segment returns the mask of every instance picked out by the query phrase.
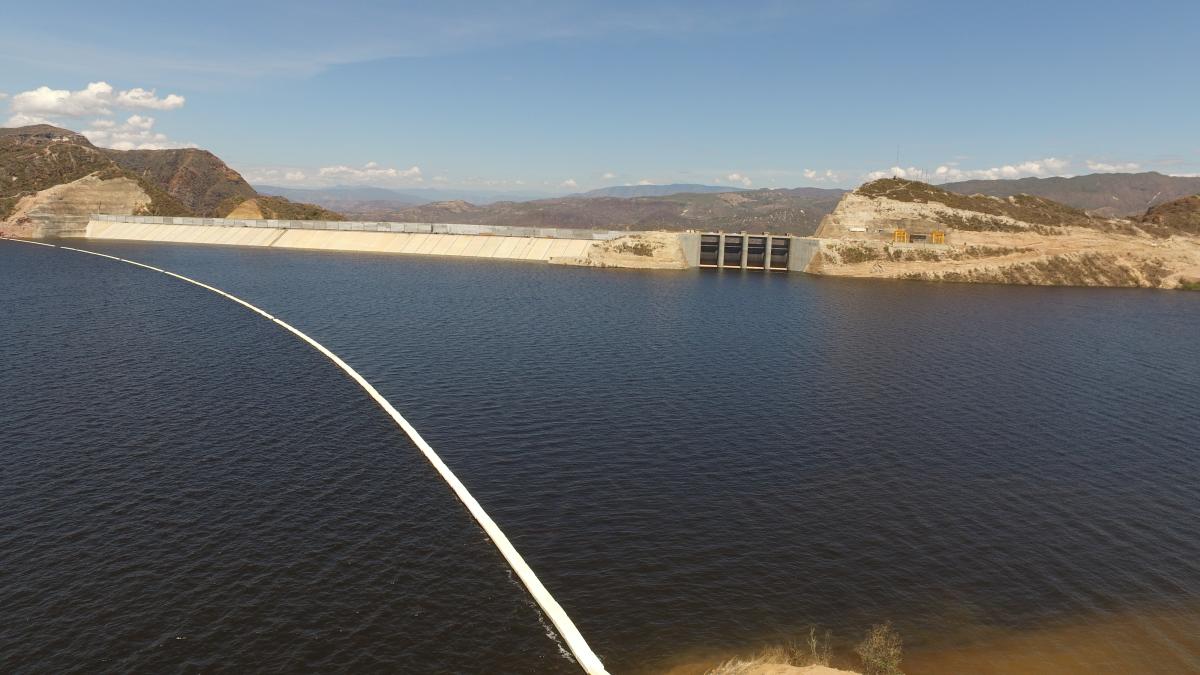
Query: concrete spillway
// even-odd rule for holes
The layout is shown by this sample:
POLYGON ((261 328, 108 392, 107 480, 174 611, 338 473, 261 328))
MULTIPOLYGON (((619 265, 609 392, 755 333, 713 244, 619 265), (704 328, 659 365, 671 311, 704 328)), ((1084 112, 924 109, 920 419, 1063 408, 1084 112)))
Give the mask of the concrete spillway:
POLYGON ((19 240, 8 240, 98 256, 164 274, 212 292, 239 304, 290 332, 328 358, 361 387, 393 420, 423 454, 468 510, 491 540, 549 619, 583 670, 591 675, 607 675, 607 671, 561 606, 548 591, 499 527, 436 452, 407 420, 373 386, 345 361, 303 332, 252 304, 224 291, 194 279, 150 265, 98 252, 64 246, 19 240))

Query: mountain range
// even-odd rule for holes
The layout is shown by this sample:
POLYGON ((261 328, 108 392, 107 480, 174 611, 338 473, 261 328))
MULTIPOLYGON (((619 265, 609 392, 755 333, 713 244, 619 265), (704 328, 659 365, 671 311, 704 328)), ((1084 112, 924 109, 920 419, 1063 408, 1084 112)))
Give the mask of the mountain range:
POLYGON ((1184 177, 1170 176, 1155 172, 1138 173, 1102 173, 1070 177, 1030 178, 1007 180, 976 180, 944 184, 939 187, 948 191, 966 195, 977 194, 1006 197, 1022 194, 1041 197, 1101 216, 1132 216, 1144 214, 1149 208, 1184 197, 1200 193, 1200 177, 1184 177))

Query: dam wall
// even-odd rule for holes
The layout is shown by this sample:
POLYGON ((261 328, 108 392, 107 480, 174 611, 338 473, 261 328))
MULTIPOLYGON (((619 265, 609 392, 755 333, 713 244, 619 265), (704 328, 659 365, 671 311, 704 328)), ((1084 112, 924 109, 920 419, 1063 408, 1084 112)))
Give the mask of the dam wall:
POLYGON ((474 235, 603 241, 615 239, 630 234, 626 231, 578 229, 447 223, 415 223, 376 221, 317 221, 272 219, 262 220, 240 219, 92 214, 90 221, 187 226, 255 228, 272 229, 336 231, 349 232, 387 232, 392 233, 474 235))
POLYGON ((585 257, 596 240, 485 234, 414 233, 390 231, 295 229, 278 227, 231 225, 169 224, 107 220, 93 220, 88 223, 86 235, 90 239, 221 245, 318 250, 504 259, 547 262, 585 257))
POLYGON ((756 270, 768 272, 806 271, 812 259, 819 254, 820 239, 771 234, 679 232, 641 232, 440 223, 414 223, 347 221, 256 220, 179 217, 92 215, 82 235, 94 239, 239 246, 518 260, 587 266, 650 269, 676 269, 703 268, 756 270))

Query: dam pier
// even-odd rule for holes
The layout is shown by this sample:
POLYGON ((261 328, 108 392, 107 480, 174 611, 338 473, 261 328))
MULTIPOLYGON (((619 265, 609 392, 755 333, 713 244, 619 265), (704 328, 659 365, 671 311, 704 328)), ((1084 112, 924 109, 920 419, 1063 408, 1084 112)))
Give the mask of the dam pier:
POLYGON ((93 214, 84 227, 62 228, 55 236, 107 240, 218 245, 515 260, 582 266, 650 269, 720 269, 771 272, 804 272, 821 248, 817 238, 765 233, 626 231, 440 223, 415 223, 350 221, 261 220, 93 214))

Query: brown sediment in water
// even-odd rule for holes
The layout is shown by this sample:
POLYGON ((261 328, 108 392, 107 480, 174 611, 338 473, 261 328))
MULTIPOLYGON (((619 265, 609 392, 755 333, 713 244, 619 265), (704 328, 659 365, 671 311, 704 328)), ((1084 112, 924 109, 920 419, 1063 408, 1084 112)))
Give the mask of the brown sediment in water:
MULTIPOLYGON (((758 663, 742 666, 737 671, 738 675, 859 675, 859 673, 821 665, 799 666, 771 663, 758 663)), ((708 662, 699 663, 683 664, 664 671, 663 675, 703 675, 722 664, 718 663, 708 662)))
POLYGON ((1101 615, 1085 621, 1078 620, 1023 630, 1012 630, 978 625, 955 632, 951 642, 939 644, 932 642, 905 649, 903 666, 906 672, 933 675, 959 675, 963 673, 982 675, 1089 675, 1097 673, 1172 673, 1195 672, 1200 668, 1200 611, 1164 610, 1101 615))

